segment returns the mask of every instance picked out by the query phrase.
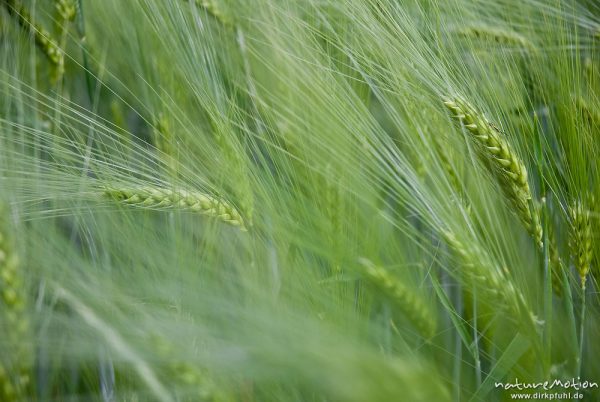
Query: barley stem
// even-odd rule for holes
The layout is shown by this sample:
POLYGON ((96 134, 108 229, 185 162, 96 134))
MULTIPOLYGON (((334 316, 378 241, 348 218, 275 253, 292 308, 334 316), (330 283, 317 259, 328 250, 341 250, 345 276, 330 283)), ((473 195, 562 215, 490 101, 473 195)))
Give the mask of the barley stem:
POLYGON ((583 354, 585 334, 585 327, 586 305, 586 287, 584 282, 582 286, 582 293, 581 306, 580 317, 579 340, 579 355, 577 359, 577 366, 576 377, 579 377, 581 373, 583 354))

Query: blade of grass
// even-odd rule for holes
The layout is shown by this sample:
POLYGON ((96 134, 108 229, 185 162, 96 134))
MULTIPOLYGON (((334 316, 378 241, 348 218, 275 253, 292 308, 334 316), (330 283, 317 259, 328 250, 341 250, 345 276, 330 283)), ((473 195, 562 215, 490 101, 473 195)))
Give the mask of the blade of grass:
POLYGON ((520 358, 530 349, 531 343, 525 336, 518 332, 517 334, 497 361, 481 385, 470 399, 470 402, 484 401, 493 388, 495 383, 503 379, 506 375, 517 363, 520 358))
POLYGON ((478 350, 475 346, 475 343, 470 341, 467 329, 466 330, 464 320, 459 313, 455 310, 447 296, 436 278, 432 277, 431 280, 435 291, 440 301, 448 313, 451 320, 463 344, 468 350, 475 361, 479 360, 478 350))

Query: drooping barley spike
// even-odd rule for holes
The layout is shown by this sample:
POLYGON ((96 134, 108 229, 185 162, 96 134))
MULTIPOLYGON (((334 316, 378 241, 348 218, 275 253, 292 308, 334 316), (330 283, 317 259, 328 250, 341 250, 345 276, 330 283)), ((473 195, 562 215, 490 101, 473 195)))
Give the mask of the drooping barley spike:
POLYGON ((511 280, 507 275, 507 269, 498 269, 494 266, 484 263, 490 259, 483 251, 476 247, 468 247, 460 241, 453 232, 446 230, 441 233, 446 242, 457 255, 460 268, 458 275, 467 284, 474 286, 478 293, 480 300, 485 300, 495 307, 509 311, 513 317, 524 317, 526 322, 534 327, 537 321, 534 314, 530 311, 523 295, 519 290, 515 288, 511 280))
POLYGON ((20 26, 32 35, 38 48, 45 54, 48 59, 55 67, 55 79, 61 77, 64 71, 64 54, 57 42, 52 37, 50 33, 35 21, 27 9, 20 0, 3 0, 10 14, 16 18, 20 26))
POLYGON ((445 105, 454 117, 460 121, 472 136, 475 142, 480 145, 479 155, 485 165, 497 179, 504 193, 510 201, 522 223, 534 239, 538 247, 542 248, 542 229, 539 217, 539 211, 534 207, 532 194, 529 185, 526 167, 506 140, 503 133, 482 114, 466 101, 457 98, 444 100, 445 105))
POLYGON ((449 183, 454 191, 458 194, 462 194, 463 190, 460 180, 457 173, 448 156, 447 152, 444 148, 440 141, 436 138, 434 141, 436 150, 442 167, 448 177, 449 183))
POLYGON ((239 227, 241 230, 246 231, 244 220, 236 208, 226 201, 209 195, 194 191, 189 191, 181 189, 173 189, 145 186, 141 187, 104 187, 103 191, 105 195, 123 204, 144 208, 161 209, 172 208, 190 211, 217 218, 232 225, 239 227))
POLYGON ((3 335, 0 339, 0 400, 9 402, 26 400, 30 382, 31 359, 32 355, 31 344, 29 338, 29 320, 26 312, 27 308, 27 300, 24 279, 18 257, 11 241, 5 215, 5 209, 0 206, 0 327, 3 335))
POLYGON ((385 269, 377 266, 367 259, 361 258, 359 261, 364 269, 364 274, 370 283, 382 291, 402 312, 409 320, 424 336, 429 338, 435 335, 436 329, 436 321, 433 313, 420 296, 404 284, 397 278, 385 269))
POLYGON ((580 277, 582 289, 585 289, 586 280, 590 269, 593 256, 592 247, 592 236, 590 212, 586 204, 580 200, 576 200, 569 208, 570 232, 569 245, 572 261, 580 277))
POLYGON ((177 384, 184 394, 180 400, 185 401, 230 402, 235 400, 232 393, 218 386, 212 377, 209 371, 191 363, 172 358, 175 354, 174 345, 163 337, 155 335, 151 337, 153 348, 158 354, 160 358, 168 362, 165 366, 165 374, 173 382, 177 384))
POLYGON ((473 25, 469 26, 465 26, 455 29, 455 31, 458 35, 469 38, 494 42, 500 45, 519 47, 528 51, 535 51, 536 49, 532 42, 522 35, 516 32, 506 29, 499 28, 482 25, 473 25))
POLYGON ((572 98, 576 108, 580 112, 583 119, 590 125, 594 127, 600 126, 600 111, 595 106, 591 104, 587 101, 582 96, 572 95, 572 98))
POLYGON ((229 27, 233 26, 233 20, 229 14, 226 11, 221 3, 222 0, 195 0, 196 5, 203 8, 224 26, 229 27))

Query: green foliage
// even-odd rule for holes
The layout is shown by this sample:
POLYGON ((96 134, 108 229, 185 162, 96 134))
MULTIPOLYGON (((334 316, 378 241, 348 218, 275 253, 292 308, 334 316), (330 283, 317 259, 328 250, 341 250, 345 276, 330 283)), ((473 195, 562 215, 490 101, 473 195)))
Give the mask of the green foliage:
MULTIPOLYGON (((0 270, 0 401, 353 401, 505 401, 516 391, 495 386, 496 382, 540 383, 572 379, 600 383, 599 305, 600 215, 594 200, 600 199, 600 7, 589 0, 250 0, 104 0, 0 0, 0 270)), ((587 401, 600 397, 598 387, 580 390, 587 401)))

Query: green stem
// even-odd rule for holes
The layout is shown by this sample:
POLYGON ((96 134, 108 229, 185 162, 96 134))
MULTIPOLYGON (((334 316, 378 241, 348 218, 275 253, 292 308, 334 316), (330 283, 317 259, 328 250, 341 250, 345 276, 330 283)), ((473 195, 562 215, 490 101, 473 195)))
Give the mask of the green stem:
POLYGON ((92 75, 89 66, 89 62, 87 54, 86 43, 85 23, 84 19, 83 10, 83 0, 78 0, 77 30, 79 35, 80 43, 82 50, 82 60, 85 73, 86 81, 86 87, 89 101, 91 107, 94 102, 94 88, 92 82, 92 75))
POLYGON ((586 312, 586 292, 585 277, 582 280, 582 293, 580 317, 579 340, 580 341, 579 348, 579 354, 577 360, 577 366, 576 377, 580 377, 581 373, 584 343, 585 316, 586 312))
POLYGON ((475 358, 475 365, 476 385, 478 389, 481 385, 482 378, 481 367, 481 362, 479 350, 478 334, 477 325, 477 296, 476 289, 477 288, 473 287, 473 335, 474 349, 476 353, 475 358))
POLYGON ((543 248, 544 298, 544 309, 545 315, 544 320, 543 343, 545 352, 543 362, 543 370, 544 378, 548 378, 550 373, 551 361, 551 339, 551 333, 553 312, 552 299, 553 290, 552 285, 552 276, 551 269, 549 262, 549 225, 551 224, 549 221, 550 198, 546 194, 546 202, 543 206, 543 248))

